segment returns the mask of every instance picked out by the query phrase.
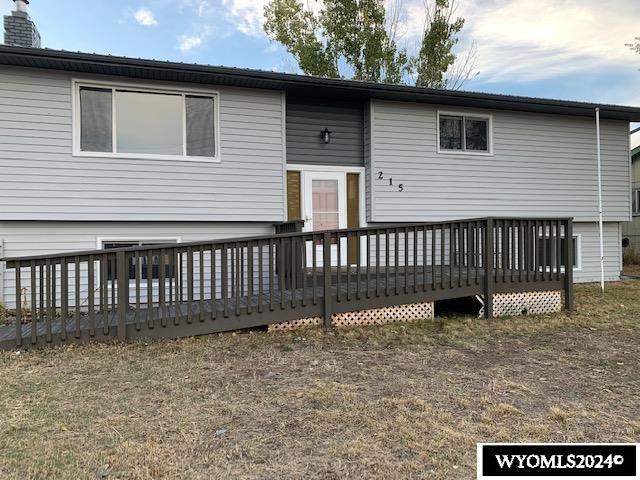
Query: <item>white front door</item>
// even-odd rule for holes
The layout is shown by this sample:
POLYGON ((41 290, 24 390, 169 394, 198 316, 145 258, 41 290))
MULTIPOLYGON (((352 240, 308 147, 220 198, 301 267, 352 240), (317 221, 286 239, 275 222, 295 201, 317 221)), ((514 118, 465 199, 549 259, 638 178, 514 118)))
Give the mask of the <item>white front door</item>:
MULTIPOLYGON (((303 216, 305 220, 304 231, 316 231, 342 229, 347 227, 346 173, 340 172, 305 171, 303 175, 303 216)), ((322 267, 323 261, 322 245, 313 244, 307 241, 307 266, 313 265, 313 255, 316 254, 316 264, 322 267)), ((340 242, 340 264, 344 266, 347 260, 347 241, 344 237, 340 242)), ((337 240, 334 238, 331 248, 331 265, 338 265, 338 249, 337 240)))

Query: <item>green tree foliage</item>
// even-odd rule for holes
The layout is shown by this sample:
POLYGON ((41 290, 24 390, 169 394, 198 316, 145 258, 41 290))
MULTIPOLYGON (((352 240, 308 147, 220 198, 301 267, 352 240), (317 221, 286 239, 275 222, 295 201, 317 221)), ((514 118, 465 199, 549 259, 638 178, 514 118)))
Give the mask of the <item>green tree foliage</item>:
POLYGON ((264 29, 268 36, 282 44, 296 59, 300 67, 306 74, 334 78, 339 77, 338 60, 335 49, 330 41, 322 41, 320 19, 311 12, 306 10, 301 2, 297 0, 272 0, 265 8, 265 20, 264 29))
POLYGON ((333 78, 351 78, 365 81, 391 83, 406 83, 414 79, 417 85, 440 88, 448 86, 444 75, 456 59, 453 49, 457 42, 457 36, 464 24, 464 20, 459 18, 452 21, 452 9, 448 0, 437 0, 429 12, 420 50, 415 57, 410 57, 405 49, 398 46, 396 39, 397 19, 389 21, 383 0, 324 0, 322 7, 315 12, 304 7, 303 0, 271 0, 265 8, 265 19, 264 30, 271 39, 280 43, 293 55, 302 71, 307 74, 333 78))
POLYGON ((452 11, 447 0, 436 0, 428 26, 423 35, 421 47, 417 56, 413 61, 416 74, 416 86, 435 88, 447 88, 447 81, 444 75, 456 59, 453 49, 458 41, 457 35, 462 29, 464 25, 464 19, 460 18, 452 19, 452 11))

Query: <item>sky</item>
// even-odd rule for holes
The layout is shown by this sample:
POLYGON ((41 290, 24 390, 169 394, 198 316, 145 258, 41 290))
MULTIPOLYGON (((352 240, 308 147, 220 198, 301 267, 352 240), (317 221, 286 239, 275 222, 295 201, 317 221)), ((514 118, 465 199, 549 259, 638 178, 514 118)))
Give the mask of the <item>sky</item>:
MULTIPOLYGON (((478 74, 462 87, 467 90, 640 106, 640 56, 624 46, 640 34, 640 0, 457 0, 457 14, 465 18, 465 24, 457 50, 462 55, 475 45, 478 74)), ((264 0, 130 0, 126 2, 111 0, 30 0, 29 13, 39 28, 44 46, 50 48, 138 57, 299 73, 294 59, 279 45, 267 39, 262 30, 264 0)), ((399 43, 412 50, 419 45, 425 14, 424 0, 387 0, 390 5, 400 1, 399 43)), ((6 15, 13 7, 13 0, 0 0, 1 11, 6 15)), ((320 0, 305 0, 314 5, 320 0)))

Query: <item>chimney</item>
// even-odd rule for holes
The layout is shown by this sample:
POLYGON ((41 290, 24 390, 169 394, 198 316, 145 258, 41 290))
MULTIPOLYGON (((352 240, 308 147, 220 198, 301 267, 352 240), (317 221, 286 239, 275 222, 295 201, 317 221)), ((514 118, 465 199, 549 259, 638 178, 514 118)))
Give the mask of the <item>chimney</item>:
POLYGON ((27 12, 27 6, 30 0, 13 0, 15 4, 15 10, 11 14, 4 17, 4 43, 7 45, 26 47, 41 48, 41 42, 40 35, 35 25, 27 12))

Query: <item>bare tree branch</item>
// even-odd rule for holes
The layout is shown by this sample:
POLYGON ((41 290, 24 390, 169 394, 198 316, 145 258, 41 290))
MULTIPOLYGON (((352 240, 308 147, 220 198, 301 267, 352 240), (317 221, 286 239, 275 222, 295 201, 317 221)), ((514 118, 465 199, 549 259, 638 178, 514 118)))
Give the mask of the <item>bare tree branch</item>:
POLYGON ((456 60, 446 73, 447 89, 459 90, 469 81, 479 75, 479 71, 477 69, 477 45, 474 40, 469 48, 469 49, 456 57, 456 60))

